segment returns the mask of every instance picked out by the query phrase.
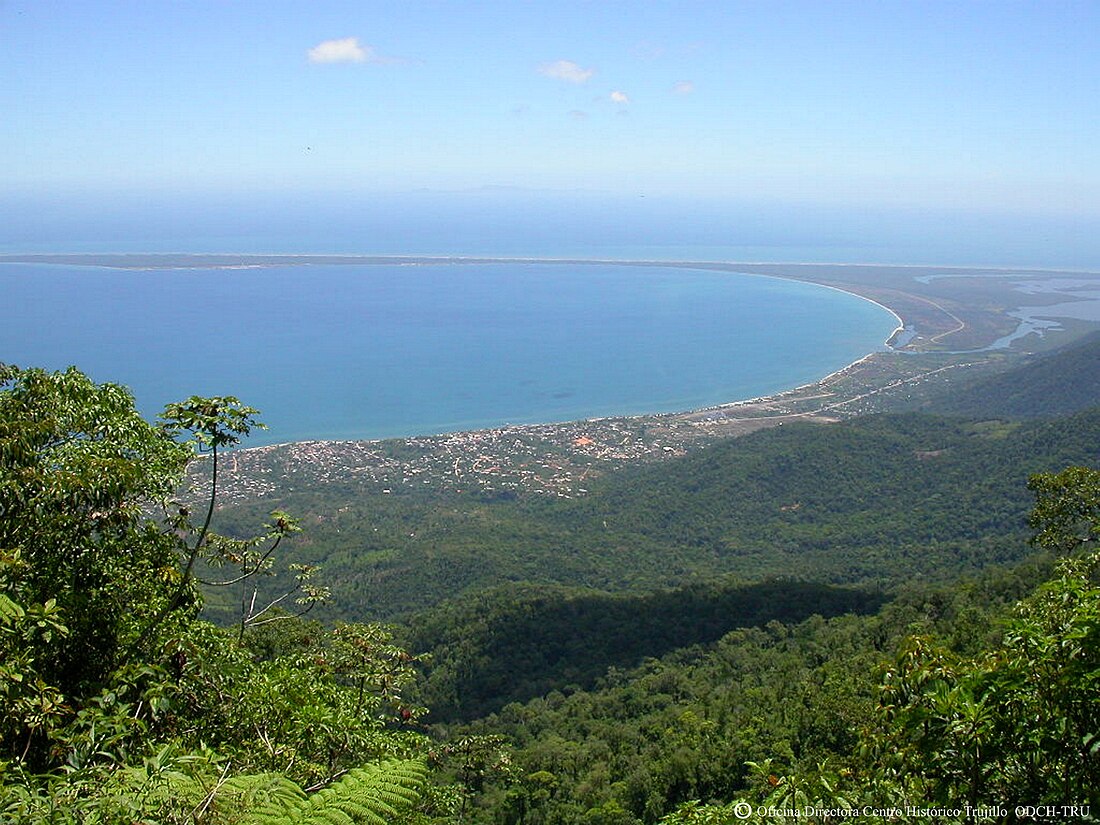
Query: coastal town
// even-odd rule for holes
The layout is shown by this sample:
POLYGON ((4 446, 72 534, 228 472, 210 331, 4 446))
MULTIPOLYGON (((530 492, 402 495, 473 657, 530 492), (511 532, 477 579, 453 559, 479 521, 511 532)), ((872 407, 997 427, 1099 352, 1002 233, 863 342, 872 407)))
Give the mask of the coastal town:
MULTIPOLYGON (((1023 298, 1016 285, 1023 278, 1052 285, 1026 296, 1030 305, 1052 305, 1079 297, 1059 284, 1059 273, 1016 272, 912 267, 698 263, 685 262, 680 265, 806 280, 846 291, 889 307, 900 322, 886 349, 872 354, 817 382, 765 397, 679 413, 600 418, 560 423, 512 425, 467 432, 380 441, 310 441, 239 450, 229 455, 219 500, 226 505, 318 485, 368 485, 387 494, 418 487, 488 496, 541 495, 563 497, 583 496, 594 479, 620 466, 664 460, 706 447, 714 441, 792 422, 825 423, 868 413, 915 409, 954 380, 995 370, 1029 351, 996 345, 1021 327, 1013 313, 1023 298)), ((1072 319, 1062 319, 1057 328, 1071 335, 1080 330, 1072 319)), ((1033 336, 1031 347, 1052 346, 1059 338, 1033 336)), ((476 264, 479 259, 445 259, 439 262, 476 264)), ((666 262, 635 261, 634 266, 670 265, 666 262)), ((409 265, 432 265, 423 259, 409 259, 409 265)), ((228 258, 215 265, 234 265, 228 258)), ((584 262, 554 261, 566 265, 584 262)))
MULTIPOLYGON (((1094 329, 1100 314, 1078 311, 1081 306, 1100 306, 1096 291, 1100 276, 1094 273, 983 268, 831 264, 788 264, 685 261, 538 259, 539 263, 576 267, 597 263, 715 270, 800 280, 848 292, 886 307, 898 318, 898 327, 883 348, 819 381, 772 395, 679 413, 600 418, 558 423, 505 425, 475 431, 371 441, 307 441, 235 450, 225 455, 219 470, 219 502, 225 506, 318 485, 368 486, 385 494, 422 488, 491 496, 538 495, 566 497, 584 496, 594 478, 624 465, 663 460, 705 447, 716 440, 793 422, 829 422, 866 413, 916 409, 952 381, 986 372, 1094 329)), ((0 262, 69 263, 124 269, 205 268, 232 269, 267 266, 403 264, 408 266, 471 265, 533 260, 508 258, 272 255, 40 255, 0 256, 0 262)), ((202 490, 209 463, 194 464, 191 480, 202 490)))
MULTIPOLYGON (((630 464, 659 461, 704 448, 714 441, 796 421, 826 423, 854 415, 920 404, 920 400, 959 372, 992 368, 1002 356, 995 354, 914 359, 899 353, 876 353, 820 381, 784 393, 682 413, 589 419, 559 423, 513 425, 473 431, 398 439, 361 441, 305 441, 236 450, 224 456, 219 473, 219 502, 224 505, 257 500, 319 485, 368 486, 385 494, 426 486, 450 492, 498 496, 528 494, 570 497, 585 495, 588 482, 611 470, 630 464)), ((192 480, 201 489, 208 462, 196 463, 192 480)))

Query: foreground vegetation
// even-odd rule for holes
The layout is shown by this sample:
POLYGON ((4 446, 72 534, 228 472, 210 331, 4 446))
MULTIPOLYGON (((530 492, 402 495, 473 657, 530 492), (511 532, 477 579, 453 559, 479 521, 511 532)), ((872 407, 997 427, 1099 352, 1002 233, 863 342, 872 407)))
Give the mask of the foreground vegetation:
MULTIPOLYGON (((911 591, 873 617, 847 616, 733 631, 714 646, 690 648, 650 662, 632 672, 612 672, 592 690, 557 691, 449 732, 501 733, 516 744, 515 762, 520 781, 495 785, 481 800, 486 822, 651 822, 668 815, 671 821, 733 822, 737 802, 780 809, 1004 805, 1011 813, 1021 804, 1097 804, 1100 649, 1097 637, 1096 555, 1057 563, 1051 582, 1017 603, 1017 595, 1028 591, 1038 568, 988 576, 957 589, 911 591)), ((929 821, 924 815, 859 818, 862 822, 929 821)), ((760 815, 758 822, 797 821, 798 816, 760 815)), ((935 821, 991 821, 949 815, 935 821)), ((845 821, 840 814, 814 821, 845 821)), ((1005 815, 995 821, 1029 821, 1005 815)))
MULTIPOLYGON (((193 399, 168 408, 156 426, 141 420, 124 388, 92 383, 75 369, 62 374, 4 367, 0 379, 0 820, 21 823, 483 822, 611 824, 746 821, 797 819, 783 811, 842 809, 816 821, 850 821, 856 808, 865 822, 929 821, 905 808, 997 808, 941 815, 940 821, 1027 821, 1027 806, 1100 805, 1100 472, 1080 467, 1023 477, 1054 462, 1086 461, 1096 442, 1097 412, 1043 424, 966 423, 920 417, 878 418, 830 428, 788 428, 755 438, 757 454, 731 443, 692 462, 632 472, 570 509, 589 565, 606 552, 609 570, 633 561, 728 556, 807 565, 798 578, 728 577, 620 596, 568 586, 506 585, 414 616, 405 629, 342 621, 328 626, 299 616, 330 598, 311 566, 283 554, 299 524, 285 512, 270 513, 258 535, 215 530, 216 470, 201 507, 173 500, 185 467, 201 452, 211 463, 256 425, 255 412, 231 398, 193 399), (842 574, 853 569, 974 570, 992 562, 1008 564, 957 583, 896 583, 897 576, 842 574), (815 584, 813 578, 888 583, 893 592, 815 584), (218 625, 200 618, 205 598, 217 593, 220 609, 218 625), (1031 498, 1030 545, 1013 522, 1031 498), (603 523, 637 554, 595 537, 603 523)), ((518 502, 506 521, 529 538, 541 530, 567 536, 565 511, 529 514, 518 502)), ((469 528, 448 554, 499 553, 499 531, 469 528)))
MULTIPOLYGON (((139 418, 128 393, 118 386, 96 386, 75 370, 61 374, 5 369, 0 397, 0 709, 0 819, 6 822, 263 822, 382 821, 433 797, 425 791, 427 741, 405 729, 418 712, 402 703, 401 691, 413 674, 413 661, 376 625, 346 625, 274 645, 271 613, 246 602, 234 628, 220 628, 196 619, 201 603, 195 563, 200 557, 230 580, 250 580, 269 571, 277 544, 296 527, 286 514, 275 513, 264 534, 245 541, 229 541, 209 530, 213 501, 197 514, 170 501, 186 464, 199 448, 216 454, 254 426, 253 411, 230 399, 197 399, 169 408, 160 427, 139 418)), ((300 569, 293 599, 302 609, 323 595, 300 569)))

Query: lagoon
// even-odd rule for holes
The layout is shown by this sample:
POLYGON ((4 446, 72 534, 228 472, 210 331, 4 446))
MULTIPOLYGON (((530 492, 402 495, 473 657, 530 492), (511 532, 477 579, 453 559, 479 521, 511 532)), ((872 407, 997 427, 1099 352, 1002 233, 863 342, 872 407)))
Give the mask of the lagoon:
POLYGON ((852 295, 816 285, 775 278, 673 267, 513 262, 492 263, 370 264, 128 270, 66 265, 0 264, 0 292, 7 316, 0 330, 0 361, 55 369, 75 364, 96 379, 129 385, 147 415, 190 395, 235 395, 260 410, 270 429, 248 440, 249 446, 297 440, 381 438, 431 434, 515 424, 686 410, 778 392, 818 379, 883 346, 898 322, 888 310, 852 295))

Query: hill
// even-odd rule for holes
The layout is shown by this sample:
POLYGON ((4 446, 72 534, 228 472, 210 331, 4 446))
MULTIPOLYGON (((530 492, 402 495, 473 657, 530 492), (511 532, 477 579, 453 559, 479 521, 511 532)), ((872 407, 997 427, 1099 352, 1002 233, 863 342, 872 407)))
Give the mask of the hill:
MULTIPOLYGON (((732 574, 755 582, 769 577, 887 586, 924 577, 943 580, 992 563, 1011 563, 1027 554, 1025 519, 1032 502, 1025 485, 1028 474, 1093 462, 1100 435, 1100 408, 1061 420, 1020 422, 972 421, 918 414, 874 416, 831 425, 788 425, 719 443, 677 459, 623 469, 592 483, 589 495, 575 500, 490 499, 474 494, 364 491, 351 498, 319 487, 299 490, 263 504, 306 515, 306 536, 293 547, 300 560, 322 563, 341 610, 327 618, 400 618, 457 596, 519 581, 620 591, 674 587, 694 577, 732 574)), ((258 516, 259 505, 229 509, 220 515, 223 527, 258 516)))
POLYGON ((729 579, 695 583, 679 588, 645 593, 616 595, 553 586, 507 585, 452 601, 414 617, 404 644, 411 649, 431 652, 420 702, 431 708, 431 720, 444 722, 485 716, 510 702, 525 701, 553 690, 589 688, 611 668, 627 670, 677 649, 714 642, 735 628, 763 626, 770 622, 795 623, 814 615, 829 616, 877 611, 884 599, 880 593, 802 582, 776 581, 748 584, 729 579))
MULTIPOLYGON (((814 616, 803 621, 734 630, 713 644, 680 649, 628 671, 613 669, 591 689, 566 688, 521 704, 511 703, 492 715, 467 725, 447 727, 451 735, 499 735, 511 742, 518 781, 491 783, 472 819, 477 822, 555 821, 572 823, 607 822, 640 825, 692 800, 752 798, 771 794, 786 772, 802 772, 805 791, 833 799, 839 776, 826 776, 827 792, 804 780, 827 764, 857 787, 870 783, 870 772, 859 758, 877 758, 862 752, 884 732, 880 680, 912 634, 921 634, 927 644, 935 638, 961 658, 994 647, 1014 603, 1050 574, 1049 561, 992 572, 948 587, 908 587, 880 610, 869 615, 814 616)), ((685 821, 738 821, 730 816, 685 821)))
POLYGON ((1000 374, 954 384, 925 406, 926 411, 963 416, 1018 419, 1069 415, 1100 403, 1100 334, 1094 334, 1048 354, 1028 356, 1024 363, 1000 374))

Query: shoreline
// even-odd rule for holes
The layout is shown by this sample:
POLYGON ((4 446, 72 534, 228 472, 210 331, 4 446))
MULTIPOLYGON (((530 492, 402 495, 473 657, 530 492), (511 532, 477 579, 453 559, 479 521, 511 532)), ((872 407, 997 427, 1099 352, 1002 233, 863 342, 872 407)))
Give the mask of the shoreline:
MULTIPOLYGON (((1003 278, 988 278, 989 269, 938 267, 635 260, 392 256, 128 256, 68 256, 20 256, 23 263, 65 263, 134 268, 167 268, 169 263, 205 268, 259 267, 283 264, 419 265, 537 263, 581 266, 586 264, 707 270, 807 282, 860 298, 892 314, 895 328, 877 348, 819 378, 785 390, 678 411, 584 418, 564 421, 497 425, 428 435, 349 439, 301 439, 239 448, 227 453, 224 480, 225 504, 291 495, 303 485, 341 483, 382 495, 421 489, 496 495, 527 494, 570 497, 587 494, 587 482, 619 467, 675 457, 722 439, 792 422, 830 422, 880 409, 883 400, 940 386, 955 370, 999 360, 1005 353, 963 357, 936 352, 935 345, 949 337, 954 345, 961 331, 1000 335, 996 322, 1004 313, 966 314, 941 288, 957 277, 1002 286, 1003 278), (926 274, 944 275, 927 285, 914 280, 926 274), (904 354, 926 353, 930 358, 900 357, 904 354), (901 333, 912 336, 897 346, 901 333)), ((1014 271, 1017 278, 1053 277, 1065 274, 1051 270, 1014 271)), ((13 257, 0 255, 0 262, 14 263, 13 257)))
MULTIPOLYGON (((769 277, 812 284, 854 296, 883 309, 894 317, 896 326, 881 344, 886 352, 895 349, 892 342, 906 329, 906 322, 896 310, 882 302, 852 289, 814 280, 768 273, 741 271, 736 267, 774 264, 721 261, 666 261, 651 259, 624 260, 592 258, 504 257, 400 255, 369 255, 269 253, 28 253, 24 254, 0 254, 0 263, 46 264, 84 266, 132 271, 175 270, 224 270, 228 271, 286 265, 301 266, 324 265, 416 265, 495 264, 612 265, 635 267, 687 269, 711 271, 717 270, 753 277, 769 277)), ((749 398, 722 401, 696 408, 666 412, 644 412, 568 420, 589 421, 610 418, 630 419, 672 415, 690 415, 760 402, 817 385, 851 369, 882 350, 873 350, 820 378, 788 389, 749 398)), ((497 428, 489 426, 474 429, 384 438, 340 439, 301 439, 245 449, 255 449, 301 443, 356 441, 376 442, 449 435, 462 432, 479 432, 497 428)), ((517 427, 569 423, 569 421, 500 425, 517 427)), ((865 266, 842 264, 838 266, 865 266)))
POLYGON ((930 352, 947 338, 965 330, 968 324, 934 297, 916 293, 930 290, 916 279, 937 274, 937 284, 946 278, 974 278, 993 274, 1021 278, 1064 276, 1068 270, 851 263, 843 264, 796 262, 791 263, 636 259, 517 257, 487 257, 452 255, 402 255, 174 253, 30 253, 26 254, 0 254, 0 263, 55 264, 134 270, 177 269, 248 269, 272 266, 349 265, 458 265, 499 264, 600 265, 716 271, 810 283, 860 298, 892 314, 896 325, 880 346, 824 376, 792 388, 747 398, 726 400, 697 408, 667 412, 647 412, 564 421, 492 426, 429 435, 355 439, 305 439, 240 449, 264 450, 296 444, 379 442, 451 437, 464 433, 482 433, 500 430, 564 426, 606 420, 641 421, 677 418, 691 420, 710 415, 740 412, 756 406, 782 404, 801 393, 827 386, 863 367, 878 356, 891 353, 930 352), (899 345, 898 338, 906 332, 911 336, 899 345))
MULTIPOLYGON (((219 478, 224 506, 264 499, 280 500, 320 485, 339 484, 367 495, 392 495, 430 489, 441 494, 472 494, 489 498, 522 494, 566 498, 586 495, 591 481, 619 468, 675 458, 722 440, 789 423, 826 424, 875 410, 879 400, 913 388, 934 388, 958 369, 987 364, 994 359, 914 367, 914 359, 893 357, 908 372, 900 372, 888 353, 873 353, 818 381, 758 399, 746 399, 685 412, 592 418, 553 423, 507 425, 435 435, 371 440, 306 440, 235 449, 227 453, 219 478)), ((202 484, 205 461, 193 467, 191 479, 202 484)))
MULTIPOLYGON (((880 350, 868 353, 819 379, 800 384, 792 388, 754 397, 721 402, 691 409, 662 412, 645 412, 595 416, 555 421, 544 421, 525 423, 503 423, 499 425, 432 433, 374 438, 308 438, 255 446, 235 448, 236 453, 251 450, 269 450, 303 444, 381 444, 389 442, 418 442, 435 439, 444 439, 465 435, 472 435, 597 424, 605 422, 644 422, 662 419, 688 418, 709 413, 724 412, 738 408, 783 403, 792 397, 818 388, 862 366, 875 357, 891 350, 880 350)), ((787 418, 806 413, 791 413, 787 418)))
MULTIPOLYGON (((224 504, 286 496, 312 484, 347 483, 369 495, 428 489, 488 496, 528 494, 570 497, 587 494, 587 481, 619 467, 677 456, 723 439, 790 422, 829 422, 912 403, 941 391, 960 373, 995 369, 1022 353, 1054 345, 1068 336, 1031 337, 995 352, 981 349, 1016 330, 1020 321, 1009 314, 1015 309, 1041 307, 1074 298, 1054 288, 1048 295, 1021 294, 1017 282, 1062 279, 1069 270, 954 266, 594 259, 529 257, 176 254, 66 254, 0 255, 0 263, 87 265, 126 269, 227 268, 322 264, 384 265, 509 264, 604 265, 704 270, 773 277, 815 284, 859 297, 891 313, 897 326, 879 348, 814 381, 761 396, 731 400, 685 411, 596 417, 549 423, 503 425, 431 435, 374 439, 297 440, 237 449, 225 454, 224 504)), ((1085 324, 1065 325, 1070 334, 1084 334, 1085 324)))

